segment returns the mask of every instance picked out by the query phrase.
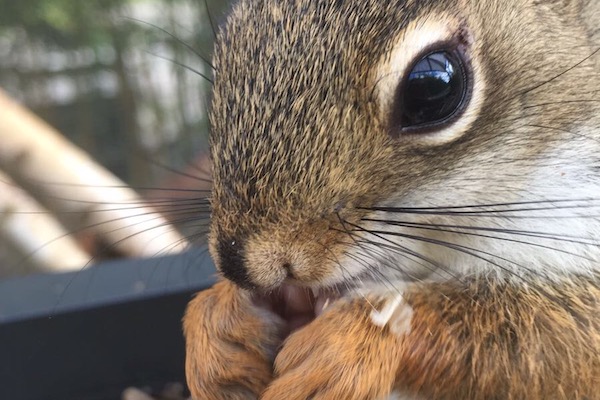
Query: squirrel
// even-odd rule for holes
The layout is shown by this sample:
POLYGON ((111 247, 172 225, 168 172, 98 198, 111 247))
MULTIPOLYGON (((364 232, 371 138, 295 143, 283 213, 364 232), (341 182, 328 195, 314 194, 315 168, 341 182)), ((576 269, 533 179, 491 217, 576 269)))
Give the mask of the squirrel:
POLYGON ((600 3, 596 0, 393 0, 242 0, 236 3, 218 32, 214 55, 215 76, 210 114, 213 185, 209 250, 223 279, 191 300, 184 318, 187 381, 194 399, 570 399, 600 399, 600 29, 600 3))

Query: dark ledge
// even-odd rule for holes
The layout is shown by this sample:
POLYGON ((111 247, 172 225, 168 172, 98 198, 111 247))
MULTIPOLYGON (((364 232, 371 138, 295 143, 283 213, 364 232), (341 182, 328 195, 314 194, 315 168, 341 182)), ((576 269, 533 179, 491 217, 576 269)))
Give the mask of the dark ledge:
POLYGON ((184 344, 181 329, 181 319, 187 303, 196 292, 210 286, 215 280, 213 264, 204 251, 194 251, 182 255, 152 259, 111 262, 81 272, 53 275, 38 275, 0 282, 0 399, 23 400, 117 400, 127 386, 148 387, 158 391, 170 382, 184 382, 184 344))

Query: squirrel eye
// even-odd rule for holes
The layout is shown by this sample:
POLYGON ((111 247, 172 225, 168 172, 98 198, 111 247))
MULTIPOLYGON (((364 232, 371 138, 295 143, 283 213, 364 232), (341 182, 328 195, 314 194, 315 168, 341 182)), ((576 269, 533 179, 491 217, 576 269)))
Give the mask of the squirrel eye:
POLYGON ((417 60, 413 65, 408 75, 400 86, 397 95, 394 126, 399 127, 401 131, 413 131, 430 130, 443 124, 447 124, 457 117, 464 108, 467 102, 468 76, 458 50, 444 50, 429 53, 417 60))

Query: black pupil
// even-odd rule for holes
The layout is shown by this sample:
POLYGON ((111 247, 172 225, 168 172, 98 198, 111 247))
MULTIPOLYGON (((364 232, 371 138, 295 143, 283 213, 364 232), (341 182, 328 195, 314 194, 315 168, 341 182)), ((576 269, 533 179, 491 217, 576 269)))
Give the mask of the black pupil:
POLYGON ((441 51, 428 54, 417 62, 410 73, 403 87, 402 102, 403 113, 401 123, 402 127, 413 127, 421 125, 429 125, 445 121, 459 109, 465 94, 466 87, 464 70, 457 56, 447 51, 441 51))

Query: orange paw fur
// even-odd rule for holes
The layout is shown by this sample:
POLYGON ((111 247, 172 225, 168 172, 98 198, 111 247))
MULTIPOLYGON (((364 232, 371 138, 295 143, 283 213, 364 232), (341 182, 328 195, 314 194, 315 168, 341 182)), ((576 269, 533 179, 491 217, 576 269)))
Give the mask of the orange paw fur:
POLYGON ((189 304, 184 319, 184 332, 186 340, 186 374, 189 387, 193 398, 199 400, 240 399, 256 399, 272 379, 272 363, 276 351, 281 342, 282 321, 274 314, 254 306, 248 293, 238 288, 228 281, 223 281, 198 294, 189 304))
POLYGON ((264 400, 347 399, 380 399, 392 391, 399 362, 399 337, 391 333, 388 328, 381 328, 374 325, 369 317, 373 307, 363 301, 356 300, 350 301, 341 300, 335 303, 316 320, 290 336, 285 342, 275 361, 276 377, 260 399, 264 400))

